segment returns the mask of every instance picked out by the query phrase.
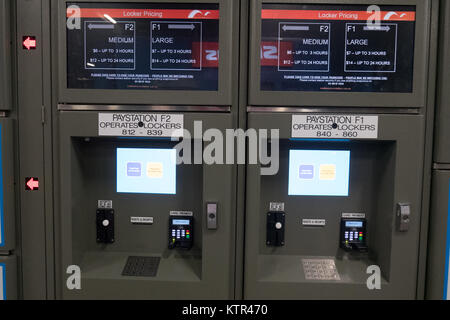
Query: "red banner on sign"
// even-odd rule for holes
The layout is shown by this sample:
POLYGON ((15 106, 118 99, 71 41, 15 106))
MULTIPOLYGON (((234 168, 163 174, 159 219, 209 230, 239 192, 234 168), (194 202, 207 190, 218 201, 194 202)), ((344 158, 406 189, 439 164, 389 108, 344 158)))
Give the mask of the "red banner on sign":
POLYGON ((191 19, 216 20, 220 18, 219 14, 219 10, 205 10, 173 9, 115 9, 89 8, 85 8, 78 10, 68 9, 67 12, 67 18, 105 18, 105 15, 114 18, 125 18, 136 19, 140 18, 145 19, 191 19))
POLYGON ((347 11, 325 10, 280 10, 262 9, 262 19, 271 19, 278 20, 282 19, 295 20, 333 20, 366 21, 370 19, 385 21, 416 21, 416 13, 409 11, 404 12, 398 11, 384 11, 380 12, 380 16, 378 17, 373 13, 369 13, 365 11, 347 11))

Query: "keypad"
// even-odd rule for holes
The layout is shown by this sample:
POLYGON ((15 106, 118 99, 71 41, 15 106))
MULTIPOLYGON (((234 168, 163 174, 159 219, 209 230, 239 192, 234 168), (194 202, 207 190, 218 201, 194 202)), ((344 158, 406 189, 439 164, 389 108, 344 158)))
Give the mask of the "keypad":
POLYGON ((180 229, 172 229, 171 231, 171 235, 173 239, 178 240, 188 240, 192 237, 191 236, 190 230, 180 229))
POLYGON ((363 241, 363 232, 353 231, 345 231, 344 236, 345 240, 352 241, 363 241))

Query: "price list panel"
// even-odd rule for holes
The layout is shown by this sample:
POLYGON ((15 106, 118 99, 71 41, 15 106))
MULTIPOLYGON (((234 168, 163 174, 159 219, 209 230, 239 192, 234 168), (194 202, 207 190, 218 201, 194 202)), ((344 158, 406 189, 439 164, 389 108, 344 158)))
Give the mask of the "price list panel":
POLYGON ((86 69, 96 69, 100 70, 104 69, 117 70, 135 70, 135 22, 118 22, 114 24, 108 22, 86 21, 84 26, 87 31, 85 34, 85 65, 86 69))
POLYGON ((201 4, 149 3, 145 4, 109 3, 67 3, 67 88, 86 89, 126 89, 171 90, 195 90, 218 91, 219 52, 219 4, 201 4))
POLYGON ((268 91, 386 92, 411 93, 413 88, 414 53, 416 12, 414 6, 382 6, 377 20, 373 21, 373 13, 368 12, 366 6, 344 5, 335 6, 329 5, 263 4, 262 15, 261 62, 261 91, 268 91))

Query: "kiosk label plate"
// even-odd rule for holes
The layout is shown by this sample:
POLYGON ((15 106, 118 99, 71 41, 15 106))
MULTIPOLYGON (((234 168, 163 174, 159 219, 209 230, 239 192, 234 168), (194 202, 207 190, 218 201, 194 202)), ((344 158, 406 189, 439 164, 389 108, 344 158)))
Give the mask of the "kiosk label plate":
POLYGON ((343 218, 356 219, 365 219, 366 216, 365 213, 342 213, 341 217, 343 218))
POLYGON ((326 139, 378 139, 378 116, 348 115, 317 115, 311 114, 309 115, 292 115, 292 138, 303 138, 326 139))
POLYGON ((180 114, 156 114, 134 113, 99 113, 99 136, 117 136, 140 137, 171 137, 178 138, 183 137, 184 121, 184 116, 180 114))
POLYGON ((193 216, 193 212, 191 211, 170 211, 170 216, 193 216))

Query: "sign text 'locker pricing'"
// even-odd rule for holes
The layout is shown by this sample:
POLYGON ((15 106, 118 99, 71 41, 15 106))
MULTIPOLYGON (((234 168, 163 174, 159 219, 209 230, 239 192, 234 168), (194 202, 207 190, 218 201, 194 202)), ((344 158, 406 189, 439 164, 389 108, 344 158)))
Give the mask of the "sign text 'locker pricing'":
POLYGON ((334 139, 378 139, 378 116, 352 115, 314 115, 292 115, 292 138, 334 139))
POLYGON ((184 116, 179 114, 159 114, 137 113, 99 113, 99 136, 117 136, 140 137, 176 137, 178 138, 183 136, 184 122, 184 116))

